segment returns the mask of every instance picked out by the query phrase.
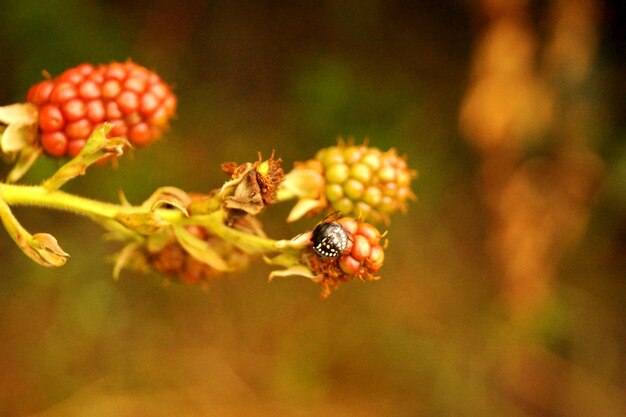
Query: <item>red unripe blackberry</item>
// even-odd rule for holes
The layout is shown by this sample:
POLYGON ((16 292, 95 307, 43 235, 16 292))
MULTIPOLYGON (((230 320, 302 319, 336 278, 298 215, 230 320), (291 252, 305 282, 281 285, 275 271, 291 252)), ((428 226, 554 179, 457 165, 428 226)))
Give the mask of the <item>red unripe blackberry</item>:
POLYGON ((80 99, 76 98, 67 102, 61 106, 62 111, 63 115, 67 121, 76 121, 84 118, 87 111, 87 107, 85 102, 80 99))
POLYGON ((367 238, 361 235, 355 235, 353 239, 354 239, 353 248, 352 246, 351 255, 352 257, 359 261, 365 260, 369 256, 371 252, 371 247, 369 242, 367 238))
POLYGON ((65 125, 65 120, 63 115, 59 107, 52 104, 48 104, 41 108, 39 118, 39 125, 40 129, 44 132, 56 132, 61 130, 65 125))
POLYGON ((351 256, 347 255, 339 259, 338 265, 344 273, 349 275, 353 275, 357 274, 360 269, 360 262, 351 256))
POLYGON ((337 221, 351 234, 352 241, 352 245, 349 251, 339 258, 338 264, 341 270, 349 276, 355 276, 361 278, 371 278, 382 266, 384 259, 384 252, 382 246, 380 245, 381 235, 377 228, 369 223, 359 222, 353 218, 345 217, 337 221))
POLYGON ((355 279, 366 280, 377 280, 376 272, 382 267, 384 260, 384 249, 380 243, 382 236, 375 226, 350 217, 343 217, 335 221, 331 220, 326 220, 318 225, 310 234, 311 250, 307 259, 312 272, 316 277, 316 281, 323 286, 322 296, 327 297, 331 291, 342 283, 355 279), (344 246, 342 233, 350 243, 344 246))
POLYGON ((31 87, 27 95, 27 101, 39 106, 47 102, 49 98, 53 88, 55 84, 51 80, 47 80, 39 83, 31 87))
POLYGON ((156 73, 131 62, 94 66, 90 64, 82 64, 67 70, 53 80, 45 80, 31 87, 27 95, 27 101, 37 106, 39 110, 40 143, 47 154, 54 157, 73 156, 79 153, 93 129, 106 121, 115 124, 108 136, 124 136, 135 146, 145 146, 158 139, 175 112, 176 98, 168 85, 164 83, 156 73))
POLYGON ((375 245, 377 246, 373 246, 371 252, 369 256, 366 260, 366 266, 371 273, 375 272, 379 270, 382 266, 384 261, 384 253, 383 248, 379 245, 375 245))
POLYGON ((68 146, 68 142, 67 138, 63 132, 57 131, 58 132, 47 133, 43 133, 40 140, 43 146, 51 156, 56 157, 60 157, 66 154, 68 146))

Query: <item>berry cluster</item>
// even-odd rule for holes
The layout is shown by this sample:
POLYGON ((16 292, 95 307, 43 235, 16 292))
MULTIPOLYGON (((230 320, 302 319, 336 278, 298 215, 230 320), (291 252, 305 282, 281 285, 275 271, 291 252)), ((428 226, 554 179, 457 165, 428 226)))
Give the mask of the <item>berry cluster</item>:
POLYGON ((325 195, 333 209, 340 211, 342 214, 362 217, 373 222, 388 221, 389 215, 397 211, 406 209, 406 200, 414 197, 410 188, 411 179, 415 175, 408 167, 405 158, 398 156, 394 149, 384 152, 376 148, 368 147, 364 145, 341 145, 323 149, 317 153, 316 158, 322 165, 326 182, 325 195))
POLYGON ((55 79, 43 81, 31 87, 27 95, 27 101, 37 106, 39 110, 38 126, 41 134, 40 142, 47 154, 54 157, 75 156, 80 152, 93 129, 104 122, 111 122, 114 126, 109 136, 126 137, 134 146, 144 146, 157 139, 166 127, 176 108, 176 98, 169 86, 154 72, 132 62, 94 66, 90 64, 83 64, 67 70, 55 79))
POLYGON ((355 218, 344 217, 337 221, 352 238, 352 244, 348 251, 341 256, 338 261, 338 265, 344 273, 362 278, 365 277, 371 277, 382 267, 384 259, 384 252, 380 242, 382 236, 376 227, 368 223, 358 222, 355 218))
POLYGON ((43 80, 29 89, 27 102, 0 107, 0 157, 15 163, 7 182, 0 187, 0 218, 14 240, 27 256, 46 266, 62 266, 68 258, 53 236, 43 233, 31 235, 19 224, 11 212, 9 204, 28 204, 73 211, 93 217, 108 229, 111 237, 126 243, 115 259, 114 277, 125 267, 158 272, 174 281, 203 285, 223 274, 243 269, 253 257, 262 255, 268 264, 285 268, 270 272, 270 279, 280 276, 301 276, 321 285, 324 298, 341 283, 353 280, 377 280, 387 241, 372 223, 388 222, 392 213, 406 210, 407 200, 415 197, 410 186, 415 173, 394 149, 384 152, 376 148, 340 140, 338 145, 320 150, 314 158, 297 164, 286 174, 273 152, 269 158, 240 164, 232 162, 222 164, 222 170, 231 177, 221 187, 204 194, 191 194, 173 187, 161 187, 139 206, 133 206, 124 199, 117 205, 56 192, 66 182, 84 173, 91 164, 122 154, 124 144, 143 146, 155 141, 166 128, 176 109, 176 98, 171 89, 156 73, 132 62, 99 65, 83 64, 65 71, 58 78, 43 80), (272 203, 297 199, 288 217, 288 221, 335 210, 311 231, 287 240, 275 240, 267 237, 257 215, 272 203), (15 185, 43 151, 51 157, 76 157, 63 165, 39 187, 15 185))
POLYGON ((314 273, 323 277, 320 282, 323 287, 322 297, 329 296, 331 288, 335 288, 340 284, 356 278, 363 280, 374 280, 379 279, 375 275, 382 266, 384 261, 384 251, 381 242, 382 235, 375 226, 350 217, 344 217, 334 222, 325 222, 320 225, 336 226, 332 228, 316 228, 312 234, 311 241, 313 250, 309 257, 309 263, 314 273), (315 249, 316 241, 321 241, 326 236, 330 244, 328 251, 332 252, 332 256, 315 249), (346 246, 336 243, 342 241, 341 236, 345 233, 349 242, 346 246), (319 234, 328 232, 332 234, 322 236, 319 234))
MULTIPOLYGON (((146 248, 145 259, 150 267, 159 273, 173 279, 177 279, 188 284, 204 285, 213 279, 219 278, 223 272, 200 260, 191 255, 178 241, 172 241, 158 248, 146 248)), ((243 269, 249 261, 248 256, 237 248, 209 233, 204 227, 194 226, 186 226, 186 230, 194 236, 208 243, 214 249, 219 251, 233 268, 243 269)))

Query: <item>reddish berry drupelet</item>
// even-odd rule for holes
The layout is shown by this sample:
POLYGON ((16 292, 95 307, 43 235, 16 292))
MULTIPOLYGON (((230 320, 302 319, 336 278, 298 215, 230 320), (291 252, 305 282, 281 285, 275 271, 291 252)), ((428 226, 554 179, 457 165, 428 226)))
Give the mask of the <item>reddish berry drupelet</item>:
POLYGON ((338 263, 341 270, 346 274, 355 276, 359 278, 370 277, 379 270, 382 265, 384 258, 384 252, 380 242, 382 236, 376 227, 368 223, 360 222, 353 218, 345 217, 336 221, 340 224, 352 235, 352 245, 349 252, 346 253, 340 258, 338 263))
POLYGON ((45 80, 31 87, 27 95, 27 101, 37 106, 39 110, 38 126, 41 134, 40 142, 45 152, 51 157, 74 156, 80 152, 93 129, 106 121, 114 124, 109 136, 124 136, 135 146, 146 146, 160 137, 175 112, 177 101, 170 87, 154 72, 132 62, 119 63, 115 62, 107 65, 94 66, 90 64, 82 64, 67 70, 53 80, 45 80))

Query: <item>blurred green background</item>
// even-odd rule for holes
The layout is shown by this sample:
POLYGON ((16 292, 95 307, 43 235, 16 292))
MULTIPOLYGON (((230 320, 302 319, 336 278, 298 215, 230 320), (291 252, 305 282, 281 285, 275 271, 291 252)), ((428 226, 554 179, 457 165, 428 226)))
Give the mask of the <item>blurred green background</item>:
MULTIPOLYGON (((100 166, 65 187, 73 193, 113 202, 121 188, 132 203, 142 202, 156 187, 170 185, 203 193, 223 184, 222 161, 252 161, 275 150, 287 167, 336 142, 337 135, 367 138, 372 146, 398 149, 421 174, 413 187, 420 200, 388 225, 390 242, 380 282, 346 284, 322 302, 317 285, 299 279, 266 280, 269 269, 259 261, 248 270, 216 281, 206 291, 177 284, 164 286, 162 277, 125 272, 119 281, 112 281, 110 256, 118 247, 101 239, 102 231, 88 220, 65 213, 19 207, 14 212, 31 232, 51 232, 72 256, 64 268, 49 271, 25 258, 5 233, 0 233, 0 416, 81 416, 626 416, 626 162, 624 5, 617 1, 390 1, 362 0, 226 2, 27 0, 0 0, 0 104, 22 102, 29 86, 41 79, 42 68, 55 75, 82 62, 102 63, 129 58, 156 71, 174 86, 179 99, 178 116, 166 138, 123 159, 118 170, 100 166)), ((285 225, 290 204, 282 204, 261 215, 268 235, 289 238, 310 226, 313 220, 285 225)), ((40 161, 24 182, 35 183, 54 172, 58 161, 40 161)))

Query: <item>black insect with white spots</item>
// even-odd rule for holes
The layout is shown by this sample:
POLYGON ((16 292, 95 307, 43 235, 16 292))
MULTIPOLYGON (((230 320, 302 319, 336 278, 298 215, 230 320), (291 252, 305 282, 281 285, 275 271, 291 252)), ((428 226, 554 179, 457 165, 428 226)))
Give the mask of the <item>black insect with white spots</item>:
POLYGON ((350 239, 345 229, 337 222, 326 220, 316 226, 312 234, 312 246, 315 253, 321 257, 330 258, 336 258, 343 254, 348 247, 348 243, 350 239))

